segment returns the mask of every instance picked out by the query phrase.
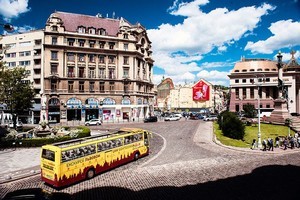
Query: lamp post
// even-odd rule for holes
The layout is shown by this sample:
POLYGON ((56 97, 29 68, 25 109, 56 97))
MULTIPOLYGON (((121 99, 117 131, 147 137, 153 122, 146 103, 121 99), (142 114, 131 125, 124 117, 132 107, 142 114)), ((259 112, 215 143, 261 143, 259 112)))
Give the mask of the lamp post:
POLYGON ((8 23, 2 24, 4 23, 0 23, 0 27, 1 25, 5 31, 10 32, 14 31, 14 27, 10 24, 8 23))
MULTIPOLYGON (((260 148, 262 147, 261 136, 261 128, 260 124, 261 126, 260 119, 260 92, 262 83, 258 83, 260 82, 264 82, 265 78, 265 75, 263 74, 259 74, 263 76, 253 75, 255 76, 257 80, 258 93, 257 97, 258 96, 257 100, 258 104, 258 132, 257 136, 258 138, 257 143, 257 147, 260 148), (258 80, 261 79, 261 81, 258 80)), ((253 82, 254 84, 254 81, 253 82)))

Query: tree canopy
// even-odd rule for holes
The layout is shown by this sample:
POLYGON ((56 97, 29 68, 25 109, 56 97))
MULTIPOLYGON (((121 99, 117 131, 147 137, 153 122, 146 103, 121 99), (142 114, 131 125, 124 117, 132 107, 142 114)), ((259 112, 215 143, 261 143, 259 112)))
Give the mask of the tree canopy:
POLYGON ((32 83, 26 79, 28 75, 25 68, 21 67, 12 67, 12 68, 5 66, 3 62, 0 62, 0 103, 6 103, 9 108, 13 114, 19 114, 26 110, 29 110, 32 106, 32 101, 35 94, 32 83))

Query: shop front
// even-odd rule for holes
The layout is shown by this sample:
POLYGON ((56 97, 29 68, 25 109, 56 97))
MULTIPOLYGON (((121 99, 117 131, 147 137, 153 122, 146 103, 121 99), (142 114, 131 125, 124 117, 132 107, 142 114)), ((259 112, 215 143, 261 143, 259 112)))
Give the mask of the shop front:
POLYGON ((49 98, 48 105, 48 122, 51 123, 60 123, 60 102, 58 98, 51 98, 50 100, 49 98))
POLYGON ((84 109, 82 110, 82 102, 78 99, 74 97, 75 98, 71 98, 66 102, 67 108, 67 121, 81 121, 82 111, 83 113, 84 115, 84 109))
POLYGON ((97 99, 93 98, 88 98, 85 102, 85 121, 87 121, 93 119, 98 119, 100 118, 99 111, 99 101, 97 99))

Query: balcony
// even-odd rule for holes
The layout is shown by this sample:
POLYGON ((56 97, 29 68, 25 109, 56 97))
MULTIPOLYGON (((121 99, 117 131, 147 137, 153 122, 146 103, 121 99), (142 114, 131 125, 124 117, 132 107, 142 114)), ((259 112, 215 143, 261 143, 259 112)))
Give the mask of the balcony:
POLYGON ((35 59, 41 59, 41 54, 34 54, 33 57, 35 59))
POLYGON ((40 79, 41 78, 41 74, 33 74, 33 79, 40 79))
POLYGON ((41 64, 34 64, 33 67, 33 69, 41 69, 41 64))

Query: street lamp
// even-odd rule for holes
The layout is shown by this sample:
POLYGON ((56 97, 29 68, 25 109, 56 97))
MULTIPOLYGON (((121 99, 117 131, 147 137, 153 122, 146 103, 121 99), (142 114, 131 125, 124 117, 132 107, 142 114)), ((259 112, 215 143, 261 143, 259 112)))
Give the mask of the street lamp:
POLYGON ((13 32, 14 31, 14 27, 10 24, 8 23, 2 24, 4 23, 0 23, 0 24, 3 28, 5 31, 9 32, 13 32))
MULTIPOLYGON (((259 82, 264 82, 265 80, 265 75, 263 74, 258 74, 263 76, 253 75, 255 76, 257 80, 258 94, 258 99, 257 97, 258 105, 258 136, 257 134, 258 139, 257 143, 257 147, 260 148, 262 147, 261 136, 260 115, 260 92, 262 83, 259 82), (261 81, 258 80, 260 79, 261 81)), ((255 81, 251 82, 254 83, 254 82, 255 81)))

